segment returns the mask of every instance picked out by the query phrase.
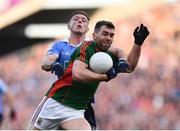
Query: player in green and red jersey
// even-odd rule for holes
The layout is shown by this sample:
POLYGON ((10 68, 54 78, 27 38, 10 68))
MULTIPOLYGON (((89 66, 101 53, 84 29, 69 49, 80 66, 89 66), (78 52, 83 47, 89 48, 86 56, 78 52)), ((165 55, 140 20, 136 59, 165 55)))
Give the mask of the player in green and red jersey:
MULTIPOLYGON (((71 58, 71 60, 68 66, 65 71, 64 75, 63 76, 60 80, 56 81, 55 83, 49 91, 48 90, 47 96, 52 98, 67 106, 78 109, 86 109, 87 107, 87 105, 93 97, 96 90, 99 84, 100 80, 95 80, 97 79, 92 80, 88 80, 88 85, 86 82, 82 83, 82 81, 77 81, 72 79, 72 72, 73 64, 75 60, 79 60, 89 65, 89 60, 92 55, 101 50, 99 50, 95 41, 90 41, 82 43, 81 47, 76 49, 71 58)), ((108 52, 107 53, 112 57, 114 61, 113 63, 116 63, 118 60, 112 53, 108 52)), ((89 69, 90 70, 88 66, 87 69, 89 69)), ((102 50, 105 51, 107 50, 102 50)))
MULTIPOLYGON (((63 74, 65 69, 70 59, 72 54, 79 45, 84 41, 93 40, 86 36, 88 29, 89 22, 89 18, 87 14, 83 11, 73 11, 69 18, 68 26, 69 32, 70 30, 68 38, 61 40, 56 41, 48 51, 46 55, 44 56, 41 67, 45 71, 51 71, 52 73, 54 72, 57 76, 59 79, 63 74)), ((96 122, 94 112, 92 105, 95 103, 95 99, 92 99, 92 103, 89 104, 87 109, 85 111, 84 115, 86 119, 90 124, 92 129, 96 129, 96 122)), ((111 46, 111 48, 109 48, 109 51, 113 52, 118 58, 122 58, 123 56, 122 51, 119 49, 111 46)))
POLYGON ((93 41, 85 42, 79 47, 74 52, 62 78, 56 81, 46 95, 39 105, 35 112, 31 121, 33 125, 33 129, 42 129, 46 130, 51 129, 58 129, 59 126, 64 129, 79 130, 79 129, 84 130, 90 130, 91 128, 87 121, 84 117, 84 112, 91 100, 95 93, 98 86, 101 81, 108 81, 116 77, 118 72, 132 72, 136 66, 140 56, 141 46, 143 42, 149 34, 149 33, 146 27, 142 25, 136 28, 134 32, 135 42, 131 51, 128 56, 127 63, 114 57, 112 54, 110 54, 113 59, 113 62, 115 62, 116 68, 112 67, 106 74, 99 74, 94 72, 89 69, 89 61, 91 56, 95 53, 101 51, 110 53, 106 51, 110 48, 114 37, 114 26, 111 22, 105 21, 100 21, 96 24, 93 36, 93 41))

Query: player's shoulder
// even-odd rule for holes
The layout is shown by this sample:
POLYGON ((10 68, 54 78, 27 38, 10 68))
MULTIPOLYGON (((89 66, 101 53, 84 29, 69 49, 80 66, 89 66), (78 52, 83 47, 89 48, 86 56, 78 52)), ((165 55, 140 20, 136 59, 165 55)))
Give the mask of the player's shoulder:
POLYGON ((85 50, 90 47, 90 46, 92 42, 93 41, 85 41, 81 42, 81 43, 79 47, 77 47, 77 49, 84 50, 85 50))
POLYGON ((76 49, 79 50, 81 52, 88 52, 86 51, 91 52, 92 50, 92 53, 95 47, 94 45, 94 41, 90 40, 92 41, 83 41, 82 44, 76 49))
POLYGON ((68 40, 64 39, 62 40, 55 40, 49 44, 49 48, 48 49, 56 48, 60 48, 66 46, 64 45, 68 45, 68 40))
POLYGON ((94 42, 93 40, 88 40, 90 41, 83 41, 81 45, 81 48, 84 47, 92 46, 94 42))
POLYGON ((61 40, 56 40, 51 44, 55 44, 59 45, 62 44, 60 45, 64 44, 68 44, 69 43, 68 39, 63 39, 61 40))

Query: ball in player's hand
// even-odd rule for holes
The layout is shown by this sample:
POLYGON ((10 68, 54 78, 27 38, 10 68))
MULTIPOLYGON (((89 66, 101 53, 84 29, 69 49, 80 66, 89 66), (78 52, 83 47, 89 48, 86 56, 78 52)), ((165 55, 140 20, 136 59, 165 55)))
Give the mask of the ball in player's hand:
POLYGON ((103 74, 104 73, 105 73, 111 69, 113 65, 113 62, 111 56, 104 52, 98 52, 94 54, 93 54, 90 59, 89 63, 91 70, 97 73, 103 74))

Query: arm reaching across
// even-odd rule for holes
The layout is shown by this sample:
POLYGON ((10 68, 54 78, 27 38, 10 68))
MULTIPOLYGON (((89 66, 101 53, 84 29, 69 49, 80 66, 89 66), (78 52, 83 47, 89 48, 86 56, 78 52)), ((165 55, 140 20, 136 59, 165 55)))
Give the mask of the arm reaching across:
POLYGON ((87 83, 89 82, 93 82, 108 81, 116 77, 117 75, 117 74, 114 68, 112 68, 105 74, 99 74, 92 71, 88 69, 88 65, 85 63, 79 60, 76 60, 73 65, 72 72, 72 76, 73 80, 74 80, 87 83))
POLYGON ((140 27, 136 27, 133 33, 134 37, 134 44, 128 56, 127 60, 123 59, 125 58, 120 58, 118 61, 118 62, 115 67, 117 72, 120 73, 118 72, 127 73, 131 73, 136 67, 140 57, 141 51, 141 47, 144 41, 147 37, 149 35, 149 31, 148 31, 147 27, 142 24, 141 23, 140 27))

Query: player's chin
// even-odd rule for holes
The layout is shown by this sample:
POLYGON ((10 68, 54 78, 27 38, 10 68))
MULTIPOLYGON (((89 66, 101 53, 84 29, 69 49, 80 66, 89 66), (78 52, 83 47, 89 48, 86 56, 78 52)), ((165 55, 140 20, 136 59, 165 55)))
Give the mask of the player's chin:
POLYGON ((103 50, 107 51, 110 47, 110 46, 111 45, 107 44, 102 46, 103 50))
POLYGON ((85 33, 81 30, 77 30, 73 32, 77 33, 75 34, 80 34, 80 35, 85 33))
POLYGON ((104 47, 101 47, 101 51, 105 52, 110 48, 106 46, 107 47, 102 46, 104 47))

